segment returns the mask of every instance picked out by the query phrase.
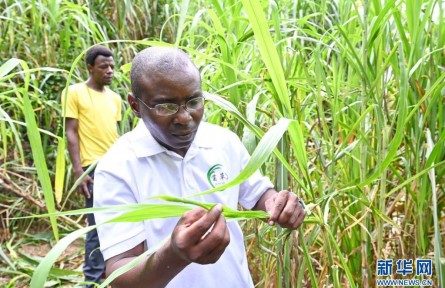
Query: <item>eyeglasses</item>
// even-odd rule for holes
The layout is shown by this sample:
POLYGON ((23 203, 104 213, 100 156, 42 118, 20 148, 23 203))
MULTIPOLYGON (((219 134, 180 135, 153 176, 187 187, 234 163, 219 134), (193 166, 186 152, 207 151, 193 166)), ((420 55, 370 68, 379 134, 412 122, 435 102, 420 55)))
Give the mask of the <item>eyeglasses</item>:
POLYGON ((153 107, 151 107, 139 98, 138 99, 139 101, 145 105, 148 109, 153 110, 157 115, 162 116, 169 116, 173 115, 178 112, 181 106, 185 108, 188 112, 195 112, 203 108, 204 106, 204 97, 197 97, 187 101, 184 105, 179 105, 175 103, 166 103, 158 104, 153 107))

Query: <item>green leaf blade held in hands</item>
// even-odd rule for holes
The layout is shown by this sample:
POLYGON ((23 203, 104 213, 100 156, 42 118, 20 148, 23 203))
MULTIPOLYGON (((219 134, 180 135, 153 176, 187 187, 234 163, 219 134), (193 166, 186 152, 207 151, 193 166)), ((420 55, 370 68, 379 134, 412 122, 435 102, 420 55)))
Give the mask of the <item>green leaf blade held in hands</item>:
MULTIPOLYGON (((270 216, 269 214, 261 210, 249 211, 239 211, 223 205, 223 209, 222 214, 229 220, 257 219, 269 218, 270 216)), ((156 198, 162 199, 166 201, 175 202, 186 204, 190 204, 194 205, 199 206, 207 210, 209 210, 217 204, 212 204, 201 202, 187 198, 183 198, 166 195, 156 196, 156 198)))
MULTIPOLYGON (((102 224, 120 222, 137 222, 154 219, 175 217, 179 217, 186 212, 193 209, 193 205, 202 207, 207 210, 211 209, 216 204, 204 203, 189 199, 164 195, 155 198, 163 199, 167 201, 181 203, 181 204, 166 203, 148 204, 125 205, 129 207, 112 207, 86 209, 71 211, 71 214, 79 214, 79 211, 97 212, 116 211, 123 211, 118 208, 125 208, 129 211, 110 220, 102 224)), ((62 238, 50 251, 39 265, 33 274, 31 281, 31 288, 37 288, 44 287, 45 282, 52 267, 64 250, 75 240, 98 226, 89 226, 75 231, 62 238)), ((223 215, 229 220, 258 219, 270 217, 265 211, 238 211, 225 206, 223 208, 223 215)), ((70 212, 64 212, 63 215, 70 215, 70 212)), ((52 213, 53 218, 56 213, 52 213)))

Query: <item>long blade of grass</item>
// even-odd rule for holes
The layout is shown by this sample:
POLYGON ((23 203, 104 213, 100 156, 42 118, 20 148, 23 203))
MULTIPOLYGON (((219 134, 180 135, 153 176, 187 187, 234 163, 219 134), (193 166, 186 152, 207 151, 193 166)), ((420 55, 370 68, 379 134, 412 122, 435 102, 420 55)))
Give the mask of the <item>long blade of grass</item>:
POLYGON ((7 61, 1 66, 0 67, 0 79, 2 78, 19 65, 21 60, 16 58, 12 58, 7 61))
MULTIPOLYGON (((224 99, 220 96, 207 92, 203 93, 207 100, 210 100, 225 110, 233 114, 238 120, 242 122, 244 126, 251 130, 257 138, 261 139, 265 133, 261 129, 246 119, 232 103, 224 99)), ((274 152, 277 157, 286 168, 288 171, 294 178, 300 186, 307 194, 312 195, 311 191, 307 189, 306 185, 301 181, 300 177, 283 156, 279 150, 275 148, 274 152)), ((289 124, 289 132, 292 138, 299 137, 295 135, 301 132, 293 131, 293 129, 302 129, 299 127, 294 127, 300 125, 294 121, 289 124)), ((299 155, 297 159, 301 158, 306 157, 306 151, 304 151, 303 155, 299 155)), ((313 195, 311 199, 314 199, 313 195)), ((304 160, 298 160, 301 161, 306 161, 304 160)))
POLYGON ((269 131, 265 134, 252 154, 250 160, 244 168, 239 175, 229 182, 223 185, 210 189, 206 191, 191 195, 192 197, 202 195, 208 194, 223 190, 239 184, 249 178, 267 159, 273 151, 279 141, 283 136, 292 120, 285 118, 281 118, 276 125, 269 129, 269 131))
POLYGON ((65 151, 65 143, 64 138, 60 137, 58 137, 57 155, 56 160, 55 182, 55 197, 58 204, 60 204, 62 197, 64 185, 65 171, 66 164, 65 151))
POLYGON ((181 3, 181 10, 179 14, 179 20, 177 26, 177 31, 175 45, 178 45, 182 38, 182 34, 184 29, 184 25, 185 19, 189 5, 189 0, 183 0, 181 3))
MULTIPOLYGON (((190 205, 176 204, 139 204, 135 205, 127 205, 133 209, 106 222, 100 225, 113 222, 138 222, 146 220, 173 217, 179 217, 194 207, 190 205)), ((76 239, 98 226, 94 225, 76 230, 60 240, 50 251, 39 265, 33 274, 30 287, 33 288, 39 288, 43 287, 48 276, 49 271, 63 251, 76 239)), ((261 211, 238 211, 223 205, 223 215, 228 220, 257 219, 261 219, 269 217, 268 213, 261 211)), ((207 205, 207 204, 187 199, 164 196, 159 198, 175 202, 181 202, 187 204, 195 204, 207 209, 210 209, 214 204, 207 205)), ((84 209, 80 209, 85 213, 86 211, 90 213, 104 211, 111 209, 115 211, 121 211, 122 205, 115 207, 94 208, 84 209)), ((63 212, 64 215, 71 215, 78 214, 80 210, 63 212)), ((55 217, 56 214, 48 215, 55 217)))
MULTIPOLYGON (((86 208, 74 210, 59 212, 42 214, 29 216, 17 217, 11 219, 22 219, 39 218, 53 216, 65 216, 82 215, 90 213, 105 212, 125 212, 124 216, 120 216, 115 222, 137 222, 148 219, 152 219, 156 214, 158 218, 163 218, 176 217, 180 216, 185 212, 190 210, 190 206, 169 203, 161 204, 138 204, 120 205, 96 208, 86 208)), ((234 210, 224 205, 222 214, 226 217, 232 219, 251 219, 266 218, 270 216, 264 211, 240 211, 234 210)), ((182 198, 165 195, 154 198, 162 199, 166 201, 199 206, 209 210, 216 204, 210 203, 205 203, 189 199, 190 198, 182 198)))
POLYGON ((96 226, 89 226, 77 230, 69 234, 63 238, 58 241, 56 245, 51 249, 42 261, 37 267, 34 272, 32 276, 30 284, 30 288, 40 288, 44 287, 49 272, 51 268, 55 262, 58 258, 66 249, 73 241, 90 231, 96 228, 96 226))
MULTIPOLYGON (((55 213, 55 206, 52 186, 45 158, 40 135, 38 127, 36 122, 35 115, 28 93, 28 90, 30 82, 30 73, 24 73, 25 78, 24 87, 22 90, 24 105, 24 113, 27 126, 27 130, 29 141, 30 141, 33 158, 42 187, 44 198, 45 196, 45 202, 49 213, 55 213)), ((50 220, 54 236, 57 241, 59 239, 57 223, 55 216, 50 216, 50 220)), ((26 72, 29 68, 27 63, 20 60, 20 64, 26 72)))
POLYGON ((3 251, 2 247, 0 245, 0 256, 6 264, 8 264, 13 270, 17 270, 14 264, 9 258, 3 251))
MULTIPOLYGON (((233 55, 236 52, 232 50, 230 44, 230 39, 226 39, 229 38, 224 36, 227 35, 227 29, 230 29, 230 27, 225 27, 221 21, 221 16, 216 14, 214 10, 208 10, 207 12, 209 16, 212 20, 215 31, 216 36, 216 41, 218 42, 221 53, 221 58, 224 62, 236 67, 236 60, 233 55)), ((230 100, 234 105, 239 105, 240 100, 240 96, 237 87, 228 86, 237 82, 237 77, 234 69, 227 65, 222 65, 221 67, 225 76, 230 100)))
MULTIPOLYGON (((303 234, 300 227, 299 236, 302 248, 304 253, 303 252, 304 259, 308 268, 312 286, 313 287, 317 288, 318 286, 318 284, 315 272, 313 267, 312 266, 312 261, 311 261, 309 249, 304 236, 304 232, 303 234)), ((298 284, 296 285, 301 285, 299 284, 298 284)))
MULTIPOLYGON (((16 128, 13 124, 18 122, 19 121, 12 120, 8 114, 4 110, 0 109, 0 120, 2 125, 1 130, 2 128, 2 138, 4 142, 4 154, 7 155, 7 134, 11 131, 16 143, 16 150, 18 150, 18 155, 19 153, 22 165, 23 166, 25 166, 25 159, 22 145, 20 139, 21 136, 16 128), (5 122, 9 123, 10 131, 6 131, 6 127, 5 122)), ((2 167, 6 170, 6 164, 2 167)), ((26 126, 26 123, 20 122, 18 123, 23 123, 24 126, 26 126)), ((6 162, 6 156, 4 160, 6 162)))
MULTIPOLYGON (((238 211, 230 208, 224 205, 222 214, 226 217, 233 220, 236 219, 250 219, 267 218, 271 215, 261 210, 247 211, 238 211)), ((172 202, 177 202, 186 204, 190 204, 194 205, 199 206, 207 210, 211 210, 210 209, 217 204, 206 203, 194 200, 187 198, 175 197, 168 195, 163 195, 155 197, 157 198, 172 202)))
POLYGON ((97 165, 98 161, 97 159, 95 162, 91 164, 75 182, 71 188, 68 193, 68 196, 77 188, 84 178, 85 177, 92 171, 94 170, 97 165))
POLYGON ((331 229, 327 226, 325 230, 326 232, 329 240, 331 244, 337 253, 338 259, 339 259, 343 269, 344 269, 348 280, 348 285, 349 283, 350 287, 354 288, 356 287, 355 283, 354 278, 348 266, 344 257, 343 258, 343 253, 340 248, 335 238, 332 234, 331 229))
POLYGON ((264 15, 261 3, 256 0, 242 0, 243 5, 246 12, 253 31, 263 60, 269 72, 273 84, 277 92, 280 104, 282 108, 281 112, 284 117, 292 119, 293 117, 293 111, 291 107, 290 100, 283 69, 277 50, 273 42, 266 19, 264 15))
MULTIPOLYGON (((436 269, 436 273, 439 287, 444 287, 445 283, 445 278, 444 263, 442 243, 440 227, 438 216, 440 213, 438 209, 438 194, 436 182, 436 173, 434 168, 431 168, 428 173, 431 182, 432 196, 432 208, 433 212, 434 232, 434 257, 436 269)), ((427 129, 426 133, 427 145, 427 149, 428 157, 432 151, 434 146, 430 131, 427 129)))
POLYGON ((139 263, 151 254, 158 250, 159 248, 163 243, 162 241, 159 245, 147 250, 125 265, 116 270, 109 276, 105 280, 99 287, 100 288, 105 288, 114 280, 121 275, 127 272, 133 268, 139 263))

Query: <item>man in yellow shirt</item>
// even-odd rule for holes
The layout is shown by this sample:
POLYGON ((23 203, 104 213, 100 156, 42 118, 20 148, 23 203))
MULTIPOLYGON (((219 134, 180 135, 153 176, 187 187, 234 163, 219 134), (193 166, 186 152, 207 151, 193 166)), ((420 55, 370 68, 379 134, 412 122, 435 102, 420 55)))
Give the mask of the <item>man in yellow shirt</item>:
MULTIPOLYGON (((66 134, 69 152, 76 179, 80 178, 84 171, 92 164, 103 156, 108 149, 118 139, 117 122, 121 120, 121 97, 112 91, 106 86, 111 84, 114 74, 114 62, 112 52, 106 47, 99 45, 91 48, 86 54, 86 62, 89 73, 87 82, 74 84, 69 87, 67 93, 62 92, 62 104, 66 127, 66 134)), ((87 234, 85 242, 85 261, 83 267, 87 287, 93 287, 94 282, 99 284, 105 271, 105 264, 99 248, 99 242, 96 229, 87 234)), ((93 207, 93 188, 94 170, 79 183, 78 191, 86 197, 86 208, 93 207)), ((94 214, 87 214, 88 225, 95 225, 94 214)))

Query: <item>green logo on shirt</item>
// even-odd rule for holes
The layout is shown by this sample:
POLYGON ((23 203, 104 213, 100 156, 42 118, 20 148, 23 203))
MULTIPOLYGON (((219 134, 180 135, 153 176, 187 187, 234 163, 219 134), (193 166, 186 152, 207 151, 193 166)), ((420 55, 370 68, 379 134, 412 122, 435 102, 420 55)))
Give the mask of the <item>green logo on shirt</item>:
POLYGON ((227 173, 226 173, 224 168, 222 164, 216 164, 210 168, 207 174, 207 178, 210 184, 213 188, 220 186, 227 183, 229 178, 227 173))

